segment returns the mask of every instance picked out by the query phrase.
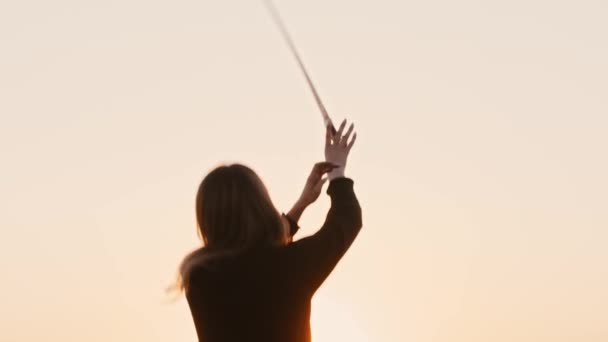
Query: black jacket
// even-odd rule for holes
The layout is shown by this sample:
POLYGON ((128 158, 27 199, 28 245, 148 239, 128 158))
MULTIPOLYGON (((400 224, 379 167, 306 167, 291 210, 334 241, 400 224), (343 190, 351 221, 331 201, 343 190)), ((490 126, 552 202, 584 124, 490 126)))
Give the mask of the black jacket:
MULTIPOLYGON (((354 192, 352 179, 341 177, 330 181, 327 192, 331 199, 331 205, 322 228, 313 235, 294 242, 286 246, 258 249, 211 270, 200 267, 193 270, 186 295, 200 342, 245 342, 249 341, 272 342, 311 342, 310 325, 310 308, 312 296, 331 272, 352 243, 362 226, 361 208, 354 192)), ((291 220, 292 232, 297 231, 297 224, 291 220)))

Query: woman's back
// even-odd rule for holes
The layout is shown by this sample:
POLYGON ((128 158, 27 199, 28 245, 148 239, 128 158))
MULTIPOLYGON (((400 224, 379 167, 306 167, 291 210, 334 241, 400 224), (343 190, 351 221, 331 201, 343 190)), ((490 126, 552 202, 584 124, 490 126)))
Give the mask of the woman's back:
POLYGON ((327 277, 355 239, 362 225, 361 210, 353 189, 353 181, 349 178, 341 177, 331 180, 327 192, 331 198, 331 207, 322 228, 315 234, 284 246, 258 248, 240 256, 228 258, 209 268, 201 266, 192 271, 186 294, 200 342, 256 341, 279 342, 291 342, 310 341, 310 304, 312 296, 327 277))

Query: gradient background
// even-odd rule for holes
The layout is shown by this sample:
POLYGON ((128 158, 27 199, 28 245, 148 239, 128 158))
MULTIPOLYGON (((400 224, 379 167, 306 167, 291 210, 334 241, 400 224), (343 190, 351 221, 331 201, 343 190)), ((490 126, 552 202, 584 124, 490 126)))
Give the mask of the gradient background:
MULTIPOLYGON (((347 167, 363 209, 364 227, 358 239, 314 299, 312 320, 314 341, 513 342, 608 341, 608 61, 608 4, 604 1, 495 1, 283 0, 277 2, 336 123, 345 117, 355 122, 358 138, 347 167)), ((260 1, 24 0, 0 2, 0 153, 2 157, 0 203, 0 340, 8 342, 145 341, 195 341, 194 327, 183 296, 172 304, 164 293, 182 256, 198 245, 193 203, 197 186, 208 171, 223 162, 241 162, 254 168, 266 183, 279 210, 286 211, 296 199, 313 164, 322 159, 324 132, 321 118, 292 57, 260 1)), ((325 193, 301 218, 301 237, 313 233, 321 224, 330 201, 325 193)))

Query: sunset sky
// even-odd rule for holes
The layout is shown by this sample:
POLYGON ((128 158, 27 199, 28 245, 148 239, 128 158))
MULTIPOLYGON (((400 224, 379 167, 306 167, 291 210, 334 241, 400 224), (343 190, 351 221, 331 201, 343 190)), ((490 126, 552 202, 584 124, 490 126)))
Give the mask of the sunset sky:
MULTIPOLYGON (((334 121, 353 120, 358 136, 345 174, 353 179, 363 213, 363 228, 357 240, 313 300, 312 325, 314 342, 608 342, 608 2, 597 0, 563 1, 535 0, 490 1, 276 0, 334 121)), ((207 172, 222 163, 239 162, 254 168, 265 182, 278 209, 286 212, 297 198, 314 163, 323 160, 324 129, 322 119, 291 56, 261 1, 119 0, 0 1, 0 270, 0 342, 133 342, 196 341, 196 334, 185 298, 172 301, 165 293, 183 256, 198 245, 193 203, 198 185, 207 172)), ((302 216, 300 236, 312 234, 321 226, 330 202, 326 193, 302 216)))

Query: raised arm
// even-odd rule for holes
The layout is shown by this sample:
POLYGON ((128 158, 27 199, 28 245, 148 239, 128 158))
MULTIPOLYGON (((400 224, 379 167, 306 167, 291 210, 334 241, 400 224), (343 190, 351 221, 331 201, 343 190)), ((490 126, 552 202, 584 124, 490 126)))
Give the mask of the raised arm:
POLYGON ((353 128, 352 124, 345 136, 341 134, 347 121, 343 121, 335 136, 328 128, 326 135, 326 144, 325 153, 327 161, 341 166, 329 172, 330 181, 327 192, 331 199, 331 206, 327 214, 325 221, 319 231, 313 235, 294 242, 288 248, 288 253, 293 266, 292 275, 296 281, 308 291, 313 294, 335 267, 338 262, 350 247, 362 227, 362 217, 361 208, 354 191, 354 181, 344 176, 345 167, 348 154, 356 138, 356 133, 349 144, 347 142, 353 128))

